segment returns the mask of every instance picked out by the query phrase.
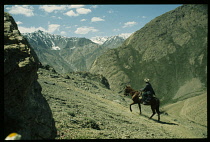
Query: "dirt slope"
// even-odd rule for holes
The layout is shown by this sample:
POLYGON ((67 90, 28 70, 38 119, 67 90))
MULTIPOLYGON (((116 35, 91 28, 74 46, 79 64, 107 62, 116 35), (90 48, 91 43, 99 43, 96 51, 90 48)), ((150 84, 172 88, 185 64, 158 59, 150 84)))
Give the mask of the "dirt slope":
MULTIPOLYGON (((130 112, 129 105, 132 102, 130 97, 125 97, 115 93, 106 88, 97 81, 89 80, 78 75, 72 74, 68 80, 59 75, 54 74, 43 69, 39 69, 39 82, 43 88, 42 92, 51 107, 56 124, 57 131, 57 135, 56 139, 118 139, 135 138, 140 139, 163 138, 207 138, 207 132, 206 119, 203 118, 196 114, 192 114, 193 110, 189 102, 193 101, 198 104, 202 103, 206 104, 206 99, 204 94, 197 96, 201 102, 196 101, 198 98, 191 98, 181 102, 177 102, 180 104, 172 104, 165 107, 161 107, 160 109, 163 113, 161 115, 161 121, 157 123, 157 114, 152 119, 148 119, 152 113, 149 106, 142 106, 142 115, 139 115, 138 105, 132 105, 133 112, 130 112), (202 123, 198 123, 197 121, 203 121, 202 123)), ((206 108, 202 108, 202 113, 207 112, 206 108)), ((196 110, 199 112, 198 106, 196 110)))

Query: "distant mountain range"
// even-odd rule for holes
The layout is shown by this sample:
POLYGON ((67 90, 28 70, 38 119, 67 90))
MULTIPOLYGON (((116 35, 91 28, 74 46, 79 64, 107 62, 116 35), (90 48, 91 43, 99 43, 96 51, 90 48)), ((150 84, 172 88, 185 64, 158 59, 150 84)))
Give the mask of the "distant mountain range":
POLYGON ((70 38, 58 35, 50 34, 39 30, 33 33, 29 33, 23 34, 24 36, 28 41, 34 49, 40 61, 43 65, 47 64, 53 67, 54 67, 57 72, 64 73, 74 71, 88 71, 93 63, 97 57, 101 55, 109 49, 112 48, 116 48, 121 45, 124 42, 125 38, 129 36, 129 34, 107 37, 96 37, 91 39, 84 38, 72 37, 70 38))
POLYGON ((120 39, 124 40, 128 38, 131 34, 132 33, 124 33, 114 36, 100 36, 92 37, 90 40, 100 45, 102 45, 106 42, 109 42, 109 40, 112 40, 117 38, 120 39))

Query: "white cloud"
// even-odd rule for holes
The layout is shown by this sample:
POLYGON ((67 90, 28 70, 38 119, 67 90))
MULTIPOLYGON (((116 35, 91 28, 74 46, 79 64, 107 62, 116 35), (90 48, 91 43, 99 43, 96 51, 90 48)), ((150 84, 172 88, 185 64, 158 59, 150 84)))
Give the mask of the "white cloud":
POLYGON ((53 33, 54 31, 59 30, 60 25, 56 24, 51 24, 49 25, 48 26, 48 31, 49 33, 53 33))
POLYGON ((90 32, 97 32, 98 30, 93 27, 88 27, 84 26, 82 27, 76 28, 78 29, 74 32, 77 34, 86 34, 90 32))
POLYGON ((36 27, 28 27, 30 28, 19 26, 18 28, 21 33, 30 33, 40 30, 46 32, 52 33, 56 31, 57 30, 59 30, 60 25, 56 24, 51 24, 49 25, 48 26, 48 30, 47 30, 42 27, 34 28, 36 27))
POLYGON ((105 21, 105 20, 99 17, 94 17, 91 19, 91 23, 92 22, 105 21))
POLYGON ((75 10, 78 12, 76 13, 81 14, 87 14, 91 12, 91 10, 89 9, 83 8, 79 8, 75 10))
POLYGON ((106 11, 111 14, 111 13, 115 13, 114 12, 111 8, 109 11, 106 11))
POLYGON ((79 21, 86 21, 88 19, 82 19, 79 21))
POLYGON ((114 32, 116 32, 120 31, 120 29, 113 29, 114 32))
POLYGON ((33 7, 32 6, 24 5, 14 5, 16 6, 8 7, 6 8, 10 14, 14 14, 15 15, 20 14, 24 15, 28 17, 34 16, 33 9, 33 7))
POLYGON ((146 16, 142 16, 142 18, 148 18, 146 16))
POLYGON ((137 24, 137 22, 131 21, 133 22, 127 22, 123 24, 125 25, 121 27, 124 27, 122 28, 131 27, 137 24))
POLYGON ((133 33, 123 33, 119 34, 119 36, 125 39, 126 39, 133 33))
POLYGON ((81 14, 87 14, 91 12, 91 10, 86 8, 82 8, 80 7, 84 5, 75 5, 73 6, 69 6, 75 8, 76 8, 76 12, 72 11, 74 10, 67 11, 69 12, 64 13, 64 15, 71 16, 79 16, 81 14))
POLYGON ((69 11, 65 13, 64 14, 68 16, 76 16, 80 15, 76 13, 72 10, 69 11))
POLYGON ((84 7, 84 5, 70 5, 69 8, 79 8, 84 7))
POLYGON ((91 6, 91 8, 97 8, 98 6, 99 5, 95 5, 91 6))
POLYGON ((60 17, 54 16, 50 16, 53 18, 59 19, 63 19, 60 17))
POLYGON ((39 8, 44 10, 46 12, 50 13, 54 11, 61 10, 65 10, 67 8, 66 5, 42 5, 44 6, 40 6, 39 8))
POLYGON ((68 34, 64 31, 61 31, 60 33, 61 35, 65 35, 68 34))
POLYGON ((36 31, 39 30, 47 32, 43 27, 37 27, 39 28, 31 27, 28 28, 20 26, 18 28, 21 33, 31 33, 36 31))
POLYGON ((23 24, 21 21, 17 21, 16 24, 18 25, 23 24))

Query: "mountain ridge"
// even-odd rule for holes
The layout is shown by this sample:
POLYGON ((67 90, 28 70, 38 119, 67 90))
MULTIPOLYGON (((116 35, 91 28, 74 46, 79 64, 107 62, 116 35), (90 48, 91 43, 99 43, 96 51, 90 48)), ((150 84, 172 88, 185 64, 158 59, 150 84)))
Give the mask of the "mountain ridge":
MULTIPOLYGON (((173 97, 181 93, 179 90, 181 86, 186 85, 186 86, 190 85, 192 81, 197 81, 198 85, 205 90, 207 82, 206 76, 207 74, 207 15, 207 9, 205 5, 184 5, 162 15, 157 17, 148 23, 142 28, 134 33, 127 39, 124 42, 120 47, 110 50, 98 58, 94 63, 89 72, 102 74, 107 78, 110 84, 110 88, 121 93, 125 85, 129 84, 137 90, 144 86, 143 78, 150 78, 151 82, 157 93, 163 103, 168 103, 168 101, 173 100, 173 97)), ((187 90, 181 89, 183 95, 188 93, 187 90)))
POLYGON ((26 39, 27 39, 34 49, 39 58, 39 59, 43 65, 47 65, 47 64, 55 68, 56 71, 62 73, 70 72, 75 71, 88 71, 93 63, 97 57, 101 55, 109 49, 111 48, 115 48, 121 45, 124 40, 122 37, 116 36, 108 37, 106 41, 101 45, 95 43, 91 40, 86 38, 72 37, 66 37, 58 35, 50 34, 39 30, 33 33, 31 33, 23 34, 26 39))

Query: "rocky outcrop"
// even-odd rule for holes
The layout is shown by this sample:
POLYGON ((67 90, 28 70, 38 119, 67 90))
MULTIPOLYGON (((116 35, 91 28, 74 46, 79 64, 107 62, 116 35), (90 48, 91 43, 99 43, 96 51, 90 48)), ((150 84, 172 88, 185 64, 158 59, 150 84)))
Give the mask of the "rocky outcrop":
POLYGON ((195 95, 194 91, 206 90, 207 80, 207 48, 208 20, 207 5, 184 5, 157 17, 148 23, 142 28, 134 33, 127 39, 125 41, 122 46, 116 49, 113 49, 96 59, 90 70, 93 73, 101 74, 108 79, 111 89, 119 92, 122 91, 126 84, 130 84, 134 89, 138 90, 144 87, 145 84, 143 80, 145 78, 149 78, 159 98, 161 99, 162 103, 171 101, 173 98, 182 97, 186 95, 195 95), (187 86, 192 89, 183 89, 182 86, 187 86))
POLYGON ((18 29, 17 25, 12 17, 8 13, 4 13, 4 136, 5 136, 12 132, 16 132, 20 134, 23 140, 26 139, 30 140, 33 139, 54 139, 56 135, 56 131, 55 124, 49 105, 44 97, 42 96, 41 91, 42 89, 40 85, 37 81, 38 76, 37 72, 39 64, 39 61, 35 53, 28 43, 26 39, 21 35, 18 29))

